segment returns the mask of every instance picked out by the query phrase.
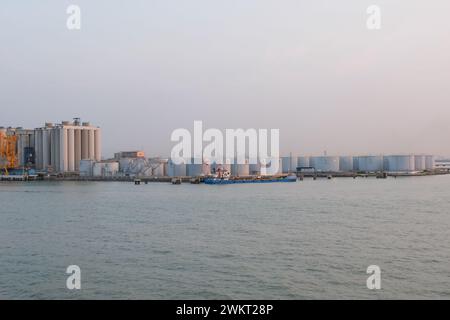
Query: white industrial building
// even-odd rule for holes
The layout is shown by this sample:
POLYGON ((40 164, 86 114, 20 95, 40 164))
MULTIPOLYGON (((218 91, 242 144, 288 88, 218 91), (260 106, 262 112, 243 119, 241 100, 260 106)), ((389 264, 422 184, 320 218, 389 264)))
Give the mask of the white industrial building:
POLYGON ((77 117, 74 121, 64 121, 60 124, 46 123, 43 127, 32 129, 15 128, 9 130, 14 130, 17 136, 17 146, 18 166, 34 165, 37 170, 59 173, 70 172, 79 172, 81 160, 90 160, 101 161, 101 128, 92 126, 87 122, 81 123, 77 117))

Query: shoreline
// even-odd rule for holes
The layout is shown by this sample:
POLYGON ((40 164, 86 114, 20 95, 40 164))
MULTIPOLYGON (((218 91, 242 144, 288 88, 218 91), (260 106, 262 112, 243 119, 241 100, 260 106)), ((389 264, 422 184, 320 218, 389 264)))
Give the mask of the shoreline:
MULTIPOLYGON (((58 175, 48 176, 43 175, 29 176, 4 176, 0 176, 0 181, 19 181, 23 182, 38 181, 64 181, 97 182, 134 182, 139 179, 142 184, 158 182, 171 183, 173 179, 177 179, 181 180, 181 183, 190 183, 194 180, 203 184, 203 181, 206 176, 194 177, 189 176, 177 177, 162 176, 158 177, 138 176, 133 177, 129 176, 108 176, 110 177, 99 176, 58 175)), ((299 181, 308 178, 315 180, 316 179, 349 178, 374 178, 381 179, 403 177, 418 177, 431 176, 450 175, 450 170, 434 170, 436 171, 422 172, 395 172, 397 173, 387 172, 383 173, 377 172, 366 173, 344 172, 298 172, 297 177, 299 181)), ((256 178, 256 175, 243 176, 242 178, 256 178)), ((276 175, 273 177, 279 177, 285 175, 276 175)))

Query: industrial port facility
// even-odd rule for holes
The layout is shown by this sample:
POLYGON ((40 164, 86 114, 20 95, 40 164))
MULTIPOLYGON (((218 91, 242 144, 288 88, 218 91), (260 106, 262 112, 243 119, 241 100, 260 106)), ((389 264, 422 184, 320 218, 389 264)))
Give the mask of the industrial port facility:
MULTIPOLYGON (((77 179, 100 179, 140 178, 205 177, 225 170, 235 177, 257 176, 261 175, 261 164, 244 163, 240 164, 224 164, 212 163, 206 159, 196 162, 176 164, 168 158, 153 157, 148 159, 143 151, 123 151, 115 153, 112 159, 102 159, 101 144, 101 128, 82 121, 78 118, 54 124, 49 122, 43 126, 33 129, 25 129, 21 127, 0 127, 0 167, 2 180, 13 180, 28 177, 53 177, 77 179)), ((438 164, 434 155, 374 155, 352 156, 291 156, 279 157, 279 175, 293 173, 302 176, 326 174, 336 176, 346 176, 358 174, 372 174, 387 173, 393 175, 412 175, 442 173, 448 172, 448 168, 438 164)))

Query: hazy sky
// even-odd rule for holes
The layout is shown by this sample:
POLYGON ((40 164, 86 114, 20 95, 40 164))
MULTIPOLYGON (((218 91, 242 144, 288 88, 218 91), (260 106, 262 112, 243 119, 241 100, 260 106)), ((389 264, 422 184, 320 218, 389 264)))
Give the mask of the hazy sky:
POLYGON ((168 155, 172 146, 170 135, 175 128, 193 128, 193 120, 203 120, 205 127, 226 128, 280 128, 281 152, 299 154, 321 154, 325 150, 330 154, 389 153, 421 152, 450 155, 450 0, 396 0, 308 0, 145 0, 141 1, 97 0, 51 0, 30 1, 2 0, 0 7, 0 126, 38 127, 46 121, 57 122, 77 117, 103 127, 103 153, 107 156, 118 150, 142 148, 150 155, 168 155), (366 8, 373 3, 382 9, 382 30, 371 31, 366 28, 366 8), (81 31, 69 31, 66 26, 68 4, 81 6, 81 31))

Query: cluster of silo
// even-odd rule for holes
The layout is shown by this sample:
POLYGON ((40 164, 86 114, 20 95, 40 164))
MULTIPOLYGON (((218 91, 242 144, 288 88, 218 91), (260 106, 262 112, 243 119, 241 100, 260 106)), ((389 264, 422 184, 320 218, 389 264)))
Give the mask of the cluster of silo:
POLYGON ((310 163, 310 167, 313 167, 316 171, 323 172, 338 172, 339 170, 339 157, 335 156, 313 156, 315 157, 310 157, 309 161, 310 163))
POLYGON ((88 122, 81 123, 77 120, 73 122, 64 121, 60 124, 54 125, 51 123, 46 123, 44 127, 38 128, 34 130, 34 141, 35 161, 36 169, 41 170, 47 170, 57 172, 76 172, 80 170, 80 160, 90 160, 101 161, 101 132, 100 128, 91 126, 88 122))

